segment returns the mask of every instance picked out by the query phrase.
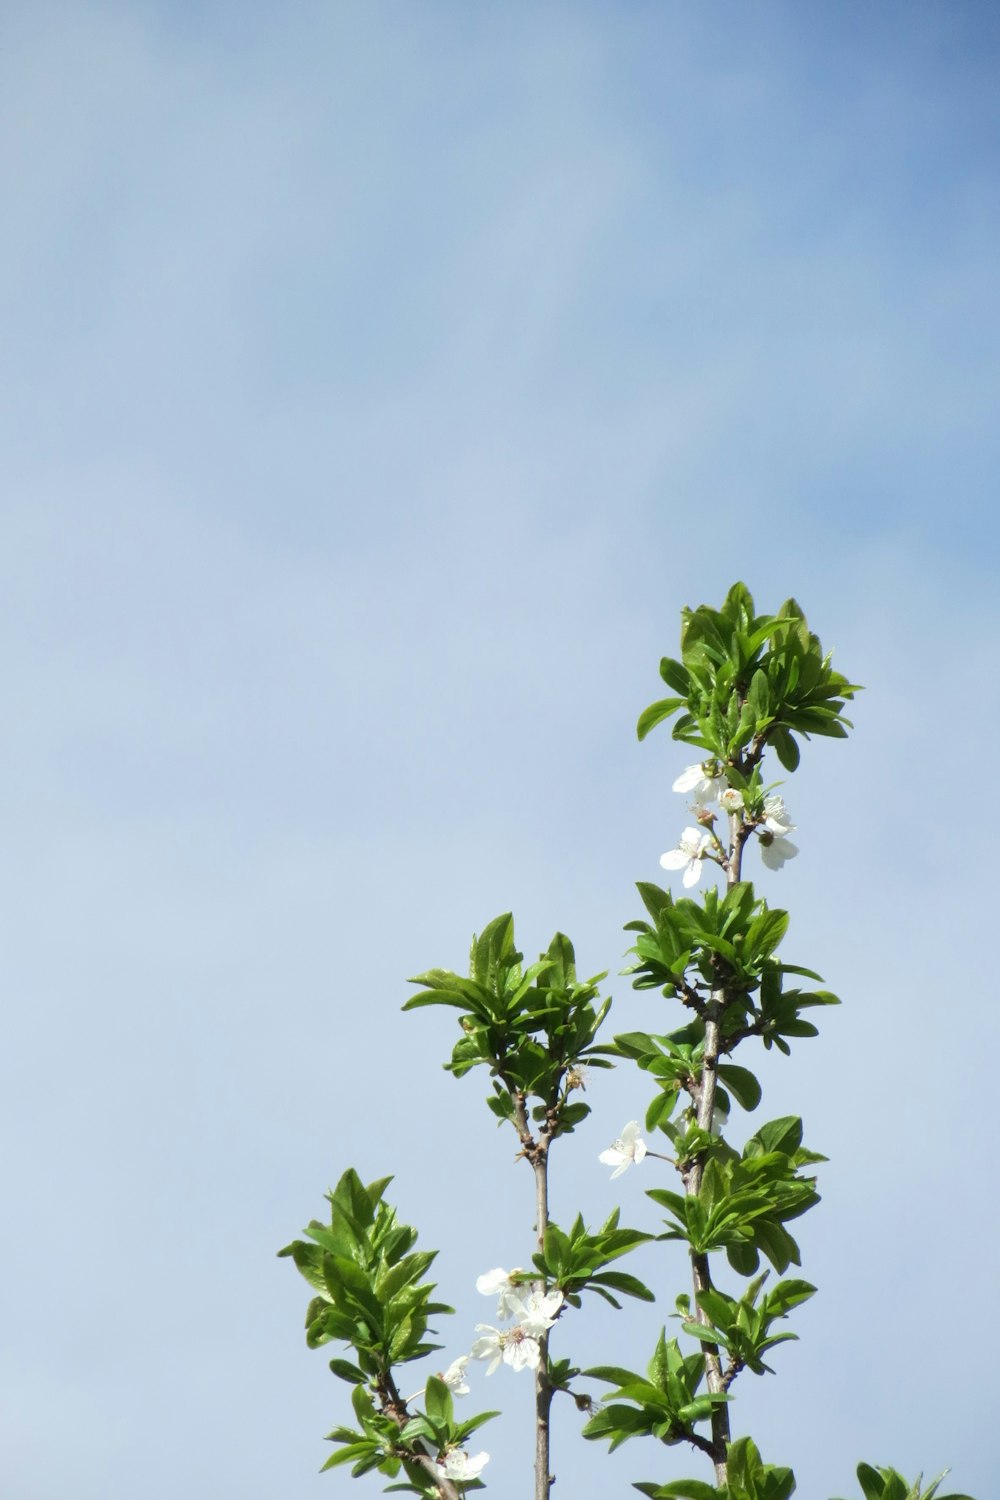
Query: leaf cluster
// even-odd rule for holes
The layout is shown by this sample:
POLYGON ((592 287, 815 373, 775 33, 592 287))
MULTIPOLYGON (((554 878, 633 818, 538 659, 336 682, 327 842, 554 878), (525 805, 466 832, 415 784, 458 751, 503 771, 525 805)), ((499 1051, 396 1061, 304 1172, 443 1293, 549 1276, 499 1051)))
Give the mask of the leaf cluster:
MULTIPOLYGON (((695 1015, 689 1026, 673 1036, 680 1041, 703 1034, 703 1022, 709 1000, 725 997, 718 1017, 725 1051, 730 1052, 745 1036, 758 1035, 768 1050, 772 1045, 789 1054, 787 1038, 816 1036, 817 1028, 800 1014, 808 1008, 840 1003, 835 995, 825 990, 784 989, 786 974, 822 981, 814 971, 779 961, 773 955, 788 929, 788 912, 770 908, 764 899, 756 897, 752 883, 741 880, 723 891, 709 889, 700 902, 687 898, 676 900, 671 893, 650 882, 639 882, 637 888, 651 920, 635 919, 625 929, 638 934, 632 951, 638 961, 630 968, 635 989, 659 988, 667 997, 678 997, 695 1015)), ((656 1070, 637 1056, 640 1065, 656 1070)))
POLYGON ((690 1318, 690 1300, 685 1294, 676 1300, 685 1332, 702 1342, 713 1344, 727 1352, 733 1374, 745 1367, 755 1374, 774 1373, 761 1357, 771 1348, 782 1342, 798 1339, 792 1331, 773 1333, 770 1326, 777 1320, 786 1317, 791 1308, 805 1301, 815 1293, 816 1288, 802 1280, 783 1280, 761 1298, 760 1293, 768 1272, 754 1280, 740 1298, 736 1299, 713 1287, 702 1289, 696 1295, 697 1303, 709 1320, 708 1324, 690 1318))
POLYGON ((794 771, 800 758, 796 735, 807 739, 813 734, 843 738, 851 725, 841 711, 860 688, 832 669, 830 654, 824 655, 818 637, 809 631, 805 616, 794 599, 787 599, 776 615, 757 616, 751 594, 743 583, 732 586, 720 610, 705 606, 682 610, 681 659, 662 658, 659 674, 677 696, 656 701, 644 710, 636 726, 640 740, 656 725, 679 714, 671 730, 674 739, 695 745, 723 764, 744 767, 758 759, 765 745, 772 744, 784 768, 794 771))
POLYGON ((649 1233, 631 1228, 619 1228, 619 1212, 616 1208, 596 1234, 588 1233, 581 1215, 577 1217, 568 1233, 550 1220, 545 1231, 542 1250, 533 1257, 534 1265, 550 1282, 562 1290, 567 1301, 574 1307, 581 1306, 581 1292, 592 1291, 618 1309, 621 1305, 612 1293, 616 1292, 648 1302, 655 1300, 654 1295, 639 1279, 629 1274, 602 1269, 615 1260, 655 1237, 649 1233))
POLYGON ((590 1377, 609 1382, 617 1387, 583 1429, 584 1438, 608 1440, 611 1452, 632 1436, 649 1435, 670 1446, 688 1440, 703 1446, 703 1441, 695 1430, 696 1424, 710 1418, 713 1408, 730 1400, 725 1393, 698 1392, 704 1373, 704 1362, 700 1353, 683 1355, 675 1338, 668 1341, 662 1330, 645 1377, 622 1367, 598 1366, 583 1372, 590 1377))
POLYGON ((647 1189, 647 1197, 669 1211, 672 1219, 662 1239, 686 1241, 695 1256, 724 1248, 734 1270, 748 1277, 757 1271, 761 1251, 781 1275, 791 1263, 800 1264, 799 1247, 784 1225, 819 1202, 814 1178, 800 1175, 799 1167, 825 1159, 801 1147, 802 1125, 798 1117, 784 1117, 766 1124, 746 1142, 741 1155, 723 1141, 715 1141, 713 1152, 704 1167, 697 1193, 684 1194, 662 1189, 647 1189))
MULTIPOLYGON (((357 1384, 352 1391, 352 1403, 358 1427, 337 1426, 327 1439, 340 1445, 322 1467, 323 1471, 351 1463, 352 1476, 357 1477, 374 1469, 391 1479, 405 1474, 405 1481, 385 1487, 388 1491, 415 1493, 430 1499, 441 1494, 438 1485, 419 1460, 454 1447, 462 1448, 470 1435, 498 1412, 481 1413, 459 1424, 455 1420, 451 1393, 441 1379, 431 1376, 426 1391, 426 1410, 404 1422, 379 1408, 366 1388, 357 1384)), ((466 1489, 485 1488, 479 1480, 465 1481, 466 1489)))
POLYGON ((414 1360, 442 1346, 425 1342, 429 1316, 454 1310, 431 1299, 435 1285, 421 1280, 437 1255, 437 1251, 412 1251, 418 1233, 412 1227, 398 1223, 395 1211, 382 1200, 391 1176, 365 1186, 353 1169, 348 1169, 328 1197, 331 1213, 329 1225, 313 1220, 304 1231, 310 1242, 296 1240, 279 1252, 279 1256, 291 1256, 300 1272, 317 1293, 308 1306, 306 1318, 307 1344, 315 1348, 337 1338, 355 1347, 357 1364, 335 1359, 330 1366, 336 1374, 354 1384, 386 1373, 392 1366, 414 1360))
POLYGON ((944 1471, 926 1489, 922 1488, 922 1475, 912 1482, 907 1481, 893 1468, 875 1468, 863 1462, 857 1466, 857 1475, 865 1500, 935 1500, 966 1500, 970 1500, 969 1496, 963 1494, 937 1495, 938 1488, 948 1471, 944 1471))
POLYGON ((574 949, 567 936, 558 932, 538 961, 526 967, 515 945, 513 918, 509 912, 494 919, 472 943, 468 977, 437 967, 409 981, 424 987, 404 1004, 404 1011, 437 1004, 459 1009, 462 1033, 445 1068, 460 1077, 479 1064, 487 1066, 494 1078, 493 1092, 486 1102, 499 1119, 514 1121, 527 1098, 541 1101, 532 1110, 534 1120, 545 1121, 550 1135, 569 1134, 590 1112, 588 1104, 570 1098, 582 1067, 608 1067, 607 1054, 614 1050, 595 1045, 596 1035, 610 1007, 610 999, 600 1000, 598 987, 605 973, 583 981, 577 978, 574 949))
MULTIPOLYGON (((645 1120, 646 1131, 660 1129, 673 1141, 679 1166, 701 1152, 710 1152, 718 1146, 715 1138, 692 1123, 676 1126, 669 1123, 680 1093, 685 1089, 694 1095, 703 1067, 704 1043, 703 1029, 696 1041, 689 1039, 694 1028, 685 1028, 669 1036, 656 1036, 638 1031, 616 1035, 614 1042, 619 1054, 629 1058, 656 1079, 661 1090, 648 1105, 645 1120)), ((763 1095, 759 1081, 749 1069, 729 1063, 717 1064, 716 1074, 728 1087, 716 1086, 716 1103, 722 1114, 729 1116, 733 1097, 747 1111, 755 1110, 763 1095)))
POLYGON ((430 1316, 454 1310, 432 1299, 434 1284, 422 1280, 438 1252, 414 1251, 417 1230, 401 1223, 383 1197, 391 1176, 365 1186, 354 1169, 348 1169, 328 1197, 331 1212, 329 1224, 313 1220, 304 1232, 309 1240, 296 1240, 277 1253, 290 1258, 316 1293, 306 1311, 306 1341, 312 1349, 339 1339, 353 1348, 355 1360, 334 1357, 329 1369, 353 1387, 351 1397, 358 1428, 336 1427, 327 1438, 340 1446, 323 1466, 324 1470, 350 1463, 355 1477, 374 1469, 392 1478, 404 1471, 408 1482, 394 1487, 433 1497, 439 1492, 418 1460, 449 1447, 461 1446, 469 1434, 496 1413, 479 1414, 462 1423, 455 1423, 451 1394, 442 1380, 431 1376, 426 1389, 426 1411, 412 1416, 394 1390, 393 1367, 419 1358, 442 1347, 425 1339, 430 1316))
POLYGON ((727 1483, 717 1488, 699 1480, 676 1480, 666 1484, 640 1483, 633 1486, 651 1500, 788 1500, 796 1488, 793 1472, 787 1467, 764 1464, 752 1439, 743 1436, 730 1444, 727 1459, 727 1483))

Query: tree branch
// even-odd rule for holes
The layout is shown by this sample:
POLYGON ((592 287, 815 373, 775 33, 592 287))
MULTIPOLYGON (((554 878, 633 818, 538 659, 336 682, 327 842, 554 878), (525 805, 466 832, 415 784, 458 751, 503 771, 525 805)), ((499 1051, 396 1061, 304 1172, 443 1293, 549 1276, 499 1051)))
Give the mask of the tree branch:
MULTIPOLYGON (((401 1396, 390 1371, 386 1371, 378 1378, 378 1390, 383 1411, 395 1422, 400 1429, 404 1428, 411 1418, 406 1402, 401 1396)), ((430 1452, 421 1453, 411 1450, 407 1456, 428 1474, 437 1486, 441 1500, 461 1500, 460 1492, 453 1482, 444 1476, 440 1465, 430 1452)))
MULTIPOLYGON (((545 1232, 548 1225, 548 1187, 547 1183, 548 1151, 552 1136, 551 1108, 549 1112, 549 1130, 540 1130, 537 1139, 532 1135, 527 1115, 525 1095, 519 1090, 511 1090, 514 1107, 513 1121, 522 1145, 522 1154, 533 1168, 535 1178, 537 1246, 541 1253, 544 1249, 545 1232)), ((548 1379, 548 1356, 549 1334, 548 1330, 539 1337, 540 1361, 535 1372, 535 1500, 549 1500, 554 1477, 550 1472, 550 1416, 553 1393, 548 1379)), ((534 1284, 539 1296, 544 1294, 544 1282, 534 1284)))
MULTIPOLYGON (((720 1037, 719 1019, 726 1001, 725 990, 714 991, 705 1012, 705 1037, 701 1079, 697 1100, 697 1123, 701 1129, 710 1132, 715 1104, 720 1037)), ((712 1409, 712 1457, 718 1486, 725 1484, 727 1477, 727 1455, 731 1435, 728 1411, 725 1403, 720 1403, 712 1409)), ((710 1319, 698 1300, 698 1294, 713 1287, 708 1254, 691 1251, 692 1276, 697 1321, 710 1327, 710 1319)), ((702 1346, 708 1390, 712 1394, 724 1393, 725 1389, 718 1344, 705 1342, 702 1346)), ((704 1154, 700 1155, 693 1160, 685 1178, 685 1188, 688 1196, 697 1196, 700 1189, 704 1166, 704 1154)))
MULTIPOLYGON (((727 992, 723 987, 713 991, 702 1012, 705 1028, 701 1075, 694 1094, 698 1127, 711 1134, 716 1095, 718 1059, 727 1050, 721 1035, 721 1019, 727 1004, 727 992)), ((713 1406, 711 1421, 712 1430, 711 1453, 718 1487, 727 1482, 727 1458, 731 1435, 728 1410, 725 1402, 713 1406)), ((743 849, 749 831, 737 812, 729 814, 729 853, 725 866, 727 885, 731 887, 740 881, 743 849)), ((691 1252, 691 1262, 697 1321, 710 1327, 710 1319, 698 1300, 698 1294, 713 1287, 708 1254, 691 1252)), ((718 1344, 702 1343, 707 1388, 711 1394, 724 1394, 735 1375, 730 1374, 728 1383, 723 1372, 718 1344)), ((684 1179, 687 1195, 696 1196, 700 1190, 705 1160, 703 1153, 694 1159, 684 1179)))
MULTIPOLYGON (((550 1413, 553 1394, 548 1375, 548 1356, 549 1332, 545 1331, 539 1339, 540 1356, 535 1375, 536 1446, 535 1461, 535 1500, 549 1500, 554 1477, 550 1472, 550 1413)), ((548 1202, 547 1173, 549 1136, 542 1134, 537 1145, 533 1163, 536 1189, 536 1225, 538 1249, 543 1251, 545 1233, 548 1223, 548 1202)), ((545 1287, 539 1283, 539 1294, 544 1294, 545 1287)))

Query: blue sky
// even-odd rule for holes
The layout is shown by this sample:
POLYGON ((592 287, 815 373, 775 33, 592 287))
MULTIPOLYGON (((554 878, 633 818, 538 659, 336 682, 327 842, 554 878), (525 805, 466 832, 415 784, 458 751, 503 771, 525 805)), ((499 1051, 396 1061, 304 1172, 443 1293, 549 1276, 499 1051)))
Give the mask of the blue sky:
MULTIPOLYGON (((1000 1331, 995 1278, 990 1046, 997 1034, 989 943, 989 781, 997 737, 998 45, 996 9, 978 4, 372 4, 8 6, 0 23, 0 241, 1 647, 6 700, 0 816, 8 1023, 0 1064, 0 1105, 8 1160, 0 1435, 16 1500, 317 1497, 351 1483, 317 1471, 344 1394, 300 1336, 307 1290, 272 1253, 300 1230, 345 1166, 397 1174, 397 1200, 439 1258, 458 1353, 487 1309, 472 1289, 476 1273, 527 1256, 532 1202, 472 1078, 460 1086, 438 1070, 452 1043, 446 1017, 399 1015, 407 975, 435 963, 460 967, 472 932, 509 907, 529 954, 566 930, 587 972, 619 969, 635 879, 653 879, 685 816, 669 785, 687 758, 665 733, 639 748, 632 733, 685 604, 716 601, 741 576, 768 609, 793 592, 843 669, 866 685, 850 743, 811 746, 788 793, 802 856, 761 888, 792 913, 789 956, 819 968, 846 1003, 790 1064, 767 1065, 764 1111, 804 1113, 809 1142, 828 1154, 821 1207, 802 1223, 803 1273, 821 1287, 770 1382, 739 1390, 733 1424, 797 1471, 801 1495, 850 1495, 857 1458, 937 1473, 984 1500, 1000 1477, 983 1439, 991 1392, 975 1372, 1000 1331)), ((591 1089, 594 1117, 566 1146, 555 1211, 653 1222, 638 1171, 611 1185, 594 1158, 647 1097, 623 1069, 591 1089)), ((526 1392, 505 1369, 472 1399, 510 1409, 486 1434, 494 1493, 527 1492, 526 1392)), ((646 1312, 580 1326, 580 1358, 639 1362, 657 1332, 646 1312)), ((699 1472, 698 1457, 626 1445, 600 1487, 699 1472)), ((555 1465, 565 1491, 586 1495, 597 1471, 564 1415, 555 1465)), ((670 1025, 613 978, 617 1029, 670 1025)), ((650 1260, 665 1319, 684 1267, 650 1260)))

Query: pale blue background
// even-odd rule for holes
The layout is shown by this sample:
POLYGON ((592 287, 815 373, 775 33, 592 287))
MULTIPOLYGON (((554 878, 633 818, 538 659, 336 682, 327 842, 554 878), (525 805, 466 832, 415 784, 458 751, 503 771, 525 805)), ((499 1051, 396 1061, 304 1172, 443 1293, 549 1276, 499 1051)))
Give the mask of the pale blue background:
MULTIPOLYGON (((829 1153, 822 1206, 801 1224, 805 1273, 822 1288, 768 1382, 740 1378, 733 1424, 797 1471, 803 1500, 851 1494, 857 1458, 937 1472, 984 1500, 1000 1491, 995 1444, 995 794, 997 749, 998 11, 985 3, 604 3, 12 4, 0 19, 2 501, 0 814, 5 1014, 0 1060, 5 1153, 0 1448, 9 1500, 307 1500, 353 1492, 345 1474, 316 1477, 347 1395, 301 1339, 307 1288, 272 1254, 314 1214, 342 1168, 397 1173, 396 1200, 440 1256, 449 1358, 493 1310, 472 1289, 476 1273, 530 1253, 531 1181, 480 1103, 482 1084, 438 1071, 453 1039, 450 1013, 399 1014, 407 975, 433 963, 461 966, 471 932, 511 905, 529 954, 559 926, 575 937, 584 970, 619 969, 634 893, 687 819, 669 784, 690 757, 662 731, 640 748, 632 733, 685 603, 714 602, 741 575, 767 609, 794 591, 842 667, 867 685, 851 743, 813 745, 788 790, 802 857, 761 886, 794 914, 787 956, 820 968, 847 1002, 788 1063, 767 1067, 766 1115, 802 1110, 810 1144, 829 1153)), ((653 1162, 611 1184, 595 1157, 649 1093, 625 1070, 593 1079, 594 1117, 555 1159, 554 1211, 657 1222, 641 1189, 659 1180, 653 1162)), ((701 1456, 633 1442, 607 1463, 558 1415, 559 1497, 628 1495, 630 1480, 706 1474, 701 1456)), ((643 1361, 685 1275, 679 1250, 666 1246, 643 1263, 662 1293, 659 1312, 560 1325, 557 1344, 586 1360, 643 1361)), ((483 1434, 494 1495, 530 1494, 527 1381, 503 1369, 471 1399, 510 1411, 483 1434)), ((671 1026, 673 1013, 613 980, 617 1029, 671 1026)))

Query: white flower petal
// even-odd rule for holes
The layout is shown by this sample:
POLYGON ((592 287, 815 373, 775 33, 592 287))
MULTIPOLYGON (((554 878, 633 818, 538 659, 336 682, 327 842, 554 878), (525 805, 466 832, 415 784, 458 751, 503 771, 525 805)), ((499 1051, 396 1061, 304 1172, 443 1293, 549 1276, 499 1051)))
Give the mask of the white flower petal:
POLYGON ((679 848, 664 853, 660 858, 659 862, 662 867, 668 870, 678 870, 685 867, 689 861, 689 855, 683 850, 679 848))
POLYGON ((765 798, 763 810, 764 814, 764 827, 767 831, 777 835, 783 835, 793 830, 796 826, 792 821, 782 798, 777 795, 770 795, 765 798))
POLYGON ((461 1355, 441 1374, 440 1378, 452 1393, 458 1397, 470 1394, 470 1388, 466 1381, 466 1369, 470 1355, 461 1355))
POLYGON ((727 784, 723 776, 709 774, 719 763, 711 760, 689 766, 679 775, 672 785, 674 791, 684 794, 691 793, 696 806, 703 806, 715 800, 727 784))
POLYGON ((699 783, 705 780, 704 772, 701 763, 687 766, 673 783, 671 788, 675 792, 683 794, 693 790, 699 783))
POLYGON ((761 857, 763 862, 768 868, 776 870, 781 868, 787 860, 795 857, 799 852, 798 847, 785 837, 774 837, 770 843, 761 842, 761 857))
POLYGON ((488 1325, 476 1325, 477 1331, 484 1331, 487 1336, 474 1341, 470 1352, 473 1359, 480 1360, 490 1360, 486 1373, 488 1377, 493 1374, 498 1367, 504 1354, 504 1336, 497 1330, 492 1328, 488 1325))
POLYGON ((512 1280, 514 1276, 520 1274, 521 1268, 516 1268, 509 1272, 499 1266, 477 1278, 476 1287, 484 1295, 498 1295, 497 1316, 502 1319, 511 1316, 514 1303, 518 1300, 521 1290, 512 1280))
POLYGON ((453 1449, 438 1459, 444 1478, 461 1482, 476 1479, 489 1461, 489 1454, 484 1451, 472 1456, 463 1451, 453 1449))
POLYGON ((509 1273, 503 1268, 497 1267, 477 1277, 476 1284, 476 1290, 485 1295, 494 1295, 499 1292, 501 1288, 509 1283, 509 1273))
POLYGON ((528 1368, 537 1370, 540 1360, 540 1346, 536 1339, 526 1334, 518 1339, 510 1341, 505 1348, 503 1356, 504 1360, 516 1371, 528 1368))
POLYGON ((623 1173, 632 1163, 641 1161, 646 1154, 647 1149, 640 1135, 640 1127, 638 1121, 632 1120, 625 1125, 619 1138, 604 1152, 600 1153, 599 1160, 606 1165, 613 1165, 616 1169, 612 1174, 612 1180, 623 1173))
POLYGON ((564 1301, 564 1295, 557 1287, 539 1296, 536 1292, 524 1299, 516 1315, 518 1327, 533 1338, 538 1338, 553 1326, 564 1301))
POLYGON ((710 836, 697 827, 688 827, 682 832, 677 849, 665 853, 660 859, 661 867, 671 870, 684 869, 683 884, 689 888, 700 880, 702 856, 711 843, 710 836))
POLYGON ((544 1293, 540 1301, 539 1306, 542 1315, 554 1321, 556 1316, 562 1307, 565 1300, 564 1294, 560 1288, 552 1288, 544 1293))

